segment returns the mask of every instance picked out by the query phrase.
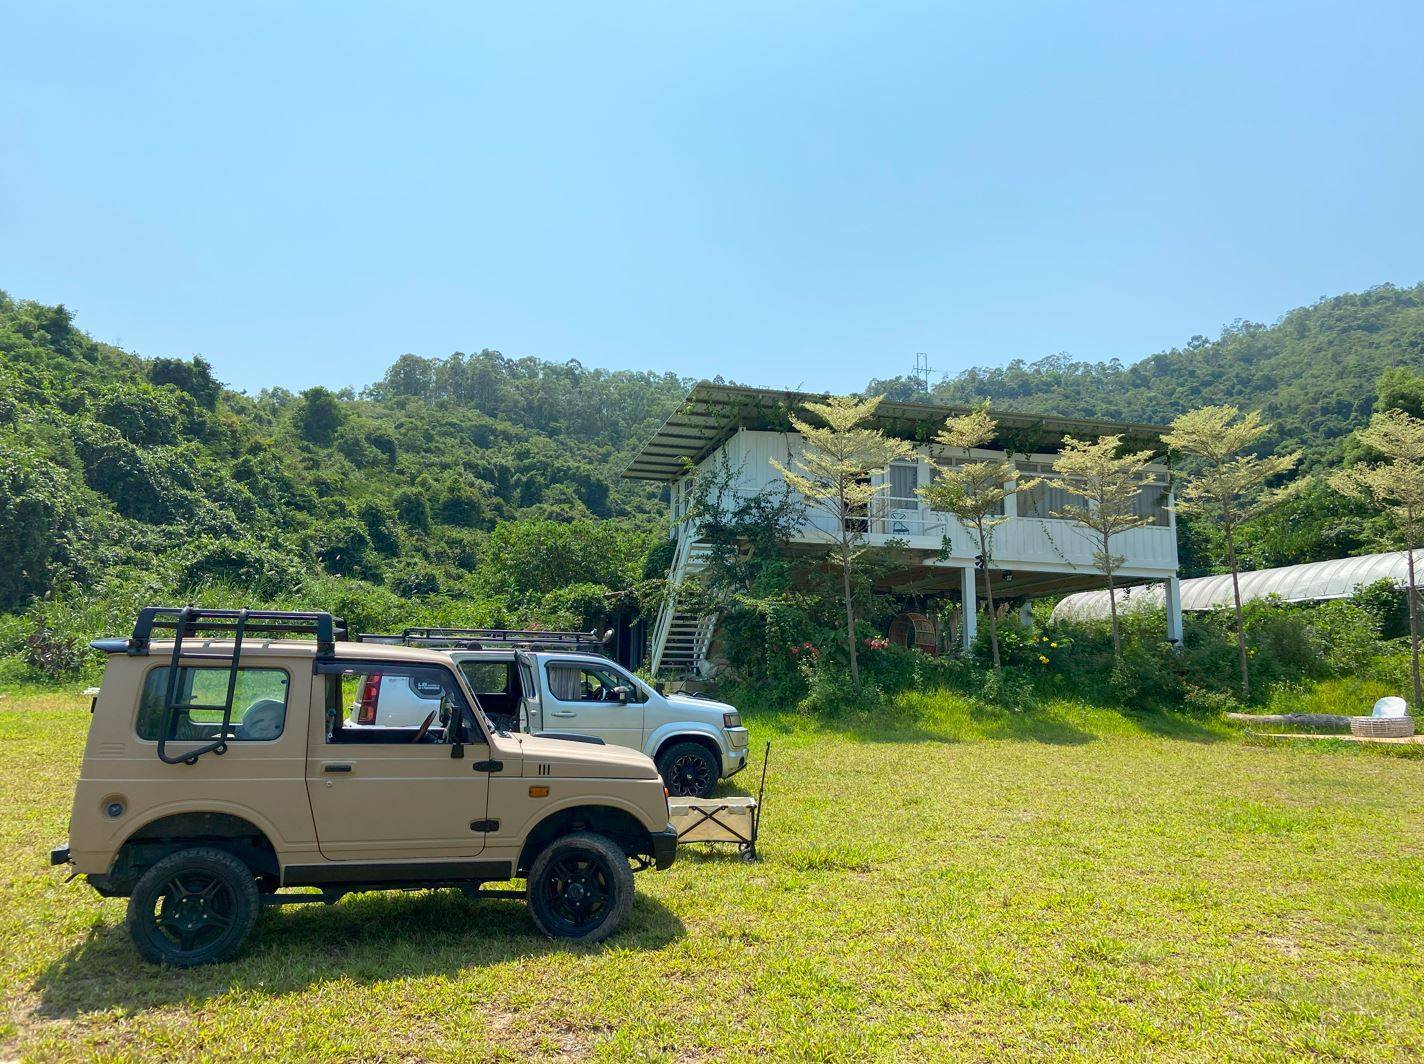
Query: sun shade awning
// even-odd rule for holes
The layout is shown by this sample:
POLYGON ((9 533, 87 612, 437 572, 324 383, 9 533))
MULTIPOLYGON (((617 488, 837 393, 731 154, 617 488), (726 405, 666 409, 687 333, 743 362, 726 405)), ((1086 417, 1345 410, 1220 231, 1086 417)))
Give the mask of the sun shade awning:
MULTIPOLYGON (((687 464, 701 461, 740 428, 779 431, 789 431, 788 414, 802 410, 807 401, 824 401, 826 394, 753 388, 702 381, 695 385, 678 409, 647 442, 623 472, 625 478, 672 482, 682 476, 687 464)), ((993 410, 1002 438, 1013 439, 1015 450, 1050 451, 1060 446, 1063 436, 1091 437, 1121 433, 1130 447, 1161 449, 1161 436, 1168 430, 1162 426, 993 410)), ((936 404, 886 401, 879 406, 874 424, 891 435, 914 440, 929 440, 949 415, 967 412, 967 407, 936 404)))

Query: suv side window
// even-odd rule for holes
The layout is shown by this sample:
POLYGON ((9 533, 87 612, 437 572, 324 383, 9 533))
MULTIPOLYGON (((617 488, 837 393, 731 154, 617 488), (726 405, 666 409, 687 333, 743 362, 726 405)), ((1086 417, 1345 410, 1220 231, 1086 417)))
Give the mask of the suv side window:
POLYGON ((467 701, 449 671, 434 666, 370 665, 355 664, 317 667, 325 676, 325 739, 328 744, 359 744, 370 745, 422 743, 433 744, 447 743, 456 715, 462 715, 465 722, 465 741, 484 742, 484 736, 475 723, 467 701), (407 726, 385 726, 378 723, 351 727, 349 718, 366 702, 379 697, 383 691, 389 696, 397 692, 413 701, 420 722, 407 726))
MULTIPOLYGON (((221 710, 187 708, 190 704, 220 705, 226 698, 229 670, 225 667, 180 666, 176 694, 177 704, 165 731, 164 703, 171 673, 171 666, 161 666, 149 670, 145 678, 136 721, 138 737, 147 741, 172 740, 212 741, 219 738, 223 715, 221 710)), ((283 669, 242 667, 238 669, 228 733, 221 737, 233 741, 271 741, 280 737, 284 729, 290 683, 288 673, 283 669)))
POLYGON ((644 700, 641 690, 626 677, 610 668, 588 664, 568 662, 549 662, 546 667, 550 693, 560 701, 575 702, 615 703, 619 701, 615 691, 619 687, 631 688, 632 692, 628 698, 629 702, 638 703, 644 700))
POLYGON ((459 666, 465 677, 466 681, 477 696, 489 694, 507 694, 511 692, 514 663, 479 661, 463 661, 459 666))

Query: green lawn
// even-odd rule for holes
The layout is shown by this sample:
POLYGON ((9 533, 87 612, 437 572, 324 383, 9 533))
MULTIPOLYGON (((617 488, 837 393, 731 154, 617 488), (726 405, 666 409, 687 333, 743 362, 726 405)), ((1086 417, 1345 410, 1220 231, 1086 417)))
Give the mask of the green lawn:
POLYGON ((1423 761, 1371 752, 1250 743, 1216 727, 1060 705, 1016 717, 941 698, 904 705, 892 729, 861 719, 823 730, 796 718, 751 718, 755 742, 774 740, 761 863, 686 850, 672 872, 642 874, 631 925, 603 947, 561 948, 536 936, 520 902, 468 902, 450 893, 357 896, 336 905, 267 912, 243 957, 229 965, 180 974, 139 962, 121 928, 122 902, 105 901, 46 865, 48 847, 61 840, 88 715, 80 698, 0 694, 0 961, 5 999, 0 1058, 474 1059, 788 1057, 913 1059, 1152 1055, 1170 1057, 1415 1057, 1424 1052, 1423 761))

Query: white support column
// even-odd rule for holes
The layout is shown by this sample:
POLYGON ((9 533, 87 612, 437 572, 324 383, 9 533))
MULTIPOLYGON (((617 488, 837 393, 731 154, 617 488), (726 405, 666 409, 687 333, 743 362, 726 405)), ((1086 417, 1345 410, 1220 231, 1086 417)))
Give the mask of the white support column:
POLYGON ((1017 480, 1007 482, 1005 486, 1009 493, 1005 498, 1003 504, 1004 517, 1018 517, 1017 480))
POLYGON ((974 565, 962 567, 962 641, 963 650, 967 653, 971 651, 977 634, 977 574, 974 565))
POLYGON ((1165 589, 1166 626, 1168 640, 1180 647, 1184 645, 1183 624, 1179 580, 1178 576, 1174 575, 1166 580, 1165 589))

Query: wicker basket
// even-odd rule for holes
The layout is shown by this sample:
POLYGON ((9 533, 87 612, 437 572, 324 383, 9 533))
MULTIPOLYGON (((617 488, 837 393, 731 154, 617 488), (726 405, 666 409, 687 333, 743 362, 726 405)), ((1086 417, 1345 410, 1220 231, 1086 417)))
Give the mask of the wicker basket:
POLYGON ((1414 724, 1411 716, 1400 717, 1351 717, 1350 722, 1351 733, 1355 736, 1370 738, 1406 738, 1414 735, 1414 724))

